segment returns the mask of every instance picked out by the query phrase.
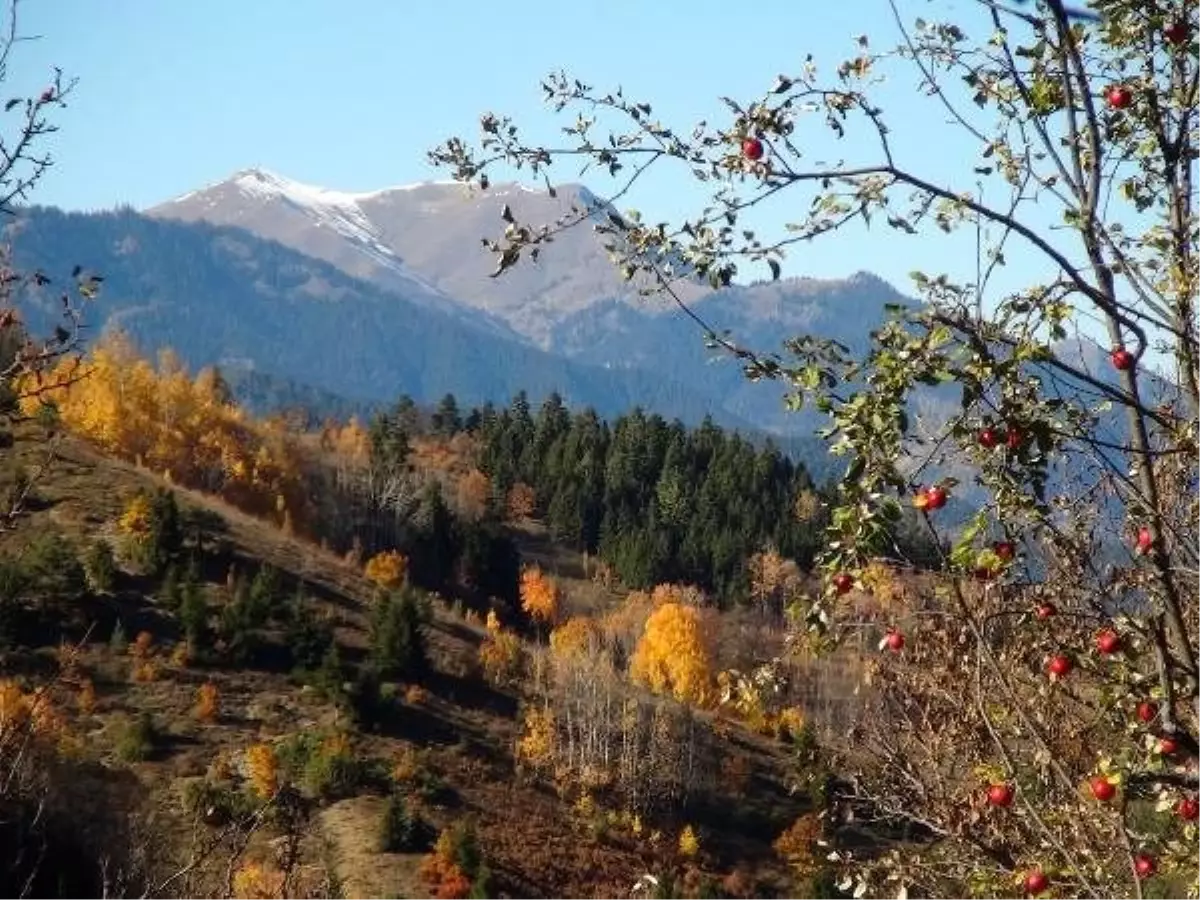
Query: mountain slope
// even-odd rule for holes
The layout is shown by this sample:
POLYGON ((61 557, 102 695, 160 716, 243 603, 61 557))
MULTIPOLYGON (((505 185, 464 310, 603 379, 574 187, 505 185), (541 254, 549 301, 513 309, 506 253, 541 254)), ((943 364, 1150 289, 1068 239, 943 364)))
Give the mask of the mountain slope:
MULTIPOLYGON (((645 303, 620 277, 603 248, 601 237, 586 223, 555 236, 550 262, 522 264, 499 278, 489 278, 495 260, 479 246, 483 237, 498 237, 504 230, 501 211, 507 204, 519 220, 535 224, 554 222, 576 210, 584 214, 599 203, 583 185, 561 185, 553 198, 545 191, 514 184, 496 185, 484 192, 454 183, 433 182, 353 194, 312 187, 263 170, 249 170, 146 211, 156 217, 239 226, 332 263, 355 275, 389 287, 400 273, 423 280, 452 301, 493 315, 546 349, 553 326, 563 318, 603 300, 645 303)), ((708 290, 696 284, 682 287, 689 300, 708 290)))
MULTIPOLYGON (((535 399, 557 390, 572 405, 591 405, 608 416, 640 404, 695 424, 710 412, 719 423, 744 428, 748 425, 695 388, 638 372, 610 370, 567 360, 351 276, 330 265, 239 229, 158 220, 132 213, 70 214, 48 209, 32 209, 6 228, 5 237, 13 242, 16 266, 63 275, 77 262, 106 276, 103 298, 87 312, 92 327, 119 324, 148 352, 170 345, 192 366, 219 363, 257 369, 346 397, 388 401, 403 392, 428 403, 451 391, 464 403, 504 401, 522 389, 535 399)), ((22 304, 33 325, 48 323, 56 311, 54 296, 48 293, 25 297, 22 304)))
POLYGON ((370 194, 352 194, 304 185, 259 168, 238 172, 225 181, 185 195, 149 212, 160 217, 239 227, 332 264, 355 277, 364 279, 403 294, 415 304, 452 314, 513 338, 515 333, 495 317, 465 305, 439 290, 415 272, 382 240, 377 227, 368 218, 359 204, 370 194))
MULTIPOLYGON (((571 358, 593 364, 610 364, 617 359, 623 367, 653 369, 663 377, 685 383, 703 383, 724 398, 725 408, 767 429, 784 433, 809 433, 821 420, 814 411, 789 412, 783 403, 787 387, 780 383, 749 382, 738 364, 726 354, 706 349, 698 325, 678 309, 657 313, 607 301, 593 305, 564 319, 552 332, 552 345, 571 358)), ((884 321, 886 304, 912 305, 912 301, 875 276, 862 272, 843 280, 791 279, 730 288, 708 295, 691 304, 691 309, 718 333, 728 329, 736 342, 761 354, 779 353, 787 360, 782 342, 804 332, 839 341, 858 354, 867 350, 870 332, 884 321)))

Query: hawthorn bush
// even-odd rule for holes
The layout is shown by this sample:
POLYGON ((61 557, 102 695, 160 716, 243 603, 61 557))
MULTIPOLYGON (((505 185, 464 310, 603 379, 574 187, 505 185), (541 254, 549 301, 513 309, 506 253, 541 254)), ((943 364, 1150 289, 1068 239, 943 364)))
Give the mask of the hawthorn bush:
POLYGON ((828 417, 830 452, 846 460, 816 565, 821 589, 790 598, 791 648, 797 654, 843 654, 859 661, 857 716, 825 723, 824 750, 841 775, 834 799, 861 826, 908 837, 898 850, 869 850, 832 838, 840 888, 860 896, 1197 895, 1198 506, 1196 467, 1200 374, 1196 324, 1197 234, 1193 174, 1197 151, 1197 11, 1182 0, 1097 0, 1079 11, 1053 0, 920 5, 925 18, 912 20, 891 0, 895 47, 866 34, 827 75, 811 58, 748 103, 726 98, 726 120, 682 129, 659 122, 651 106, 556 73, 542 86, 554 111, 571 115, 565 147, 529 146, 511 119, 486 113, 477 143, 452 137, 429 158, 484 191, 500 172, 528 171, 550 186, 549 169, 565 159, 611 176, 614 200, 664 166, 685 168, 711 200, 699 214, 679 223, 651 223, 602 201, 573 207, 554 223, 523 223, 504 205, 504 234, 484 242, 497 259, 496 276, 538 253, 566 227, 594 226, 633 287, 670 296, 705 329, 710 345, 736 356, 749 378, 784 380, 794 405, 810 403, 828 417), (786 248, 806 242, 850 240, 856 228, 881 227, 944 244, 949 267, 972 240, 977 251, 963 268, 911 275, 919 305, 892 307, 862 355, 814 335, 796 335, 776 354, 716 333, 686 304, 680 282, 706 281, 716 290, 755 270, 778 279, 786 248), (880 560, 907 566, 896 539, 915 511, 937 563, 898 591, 877 573, 880 560), (905 84, 936 111, 947 133, 913 135, 876 100, 885 82, 905 84), (743 223, 752 207, 778 201, 799 212, 781 236, 758 236, 743 223), (934 167, 911 149, 939 137, 965 149, 963 168, 934 167), (892 598, 858 614, 882 590, 892 598))

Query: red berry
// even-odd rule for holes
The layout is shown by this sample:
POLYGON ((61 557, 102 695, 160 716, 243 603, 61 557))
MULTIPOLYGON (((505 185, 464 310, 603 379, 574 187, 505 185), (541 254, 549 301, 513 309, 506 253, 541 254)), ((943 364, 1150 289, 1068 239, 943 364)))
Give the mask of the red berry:
POLYGON ((1040 869, 1031 871, 1026 876, 1024 882, 1025 892, 1031 895, 1036 895, 1043 892, 1047 889, 1049 882, 1048 878, 1040 869))
POLYGON ((1051 603, 1048 602, 1041 604, 1036 608, 1035 613, 1038 619, 1045 620, 1053 617, 1057 612, 1057 608, 1051 603))
POLYGON ((1153 857, 1146 854, 1138 854, 1134 860, 1134 865, 1135 871, 1139 879, 1144 879, 1152 877, 1156 873, 1157 867, 1156 862, 1153 857))
POLYGON ((1150 723, 1158 716, 1158 706, 1154 702, 1148 701, 1143 701, 1137 705, 1136 713, 1138 718, 1144 723, 1150 723))
POLYGON ((936 485, 927 489, 925 493, 928 508, 933 509, 939 509, 945 506, 948 495, 946 491, 943 487, 936 485))
POLYGON ((764 153, 764 147, 762 141, 757 138, 747 137, 742 141, 742 152, 744 157, 752 161, 757 161, 761 159, 764 153))
POLYGON ((905 639, 903 634, 898 631, 889 631, 885 639, 887 648, 894 652, 900 652, 905 645, 905 639))
POLYGON ((987 795, 988 801, 991 805, 1001 807, 1007 807, 1011 805, 1014 794, 1012 787, 1005 783, 997 783, 992 785, 988 788, 987 795))
POLYGON ((1072 670, 1073 665, 1069 657, 1060 654, 1052 657, 1048 665, 1048 669, 1050 673, 1058 677, 1065 677, 1072 670))
POLYGON ((1175 811, 1178 816, 1186 821, 1196 821, 1200 813, 1200 801, 1194 796, 1180 798, 1175 807, 1175 811))
POLYGON ((1164 756, 1172 756, 1179 751, 1179 744, 1173 737, 1167 736, 1160 737, 1159 746, 1160 753, 1164 756))
POLYGON ((1127 86, 1118 84, 1109 88, 1106 94, 1106 99, 1109 106, 1114 109, 1120 110, 1125 109, 1132 103, 1133 97, 1133 93, 1127 86))
POLYGON ((983 429, 979 432, 978 439, 979 444, 986 449, 993 449, 1000 441, 1000 437, 993 428, 988 427, 983 429))
POLYGON ((844 594, 850 591, 854 584, 854 577, 847 573, 839 573, 831 580, 835 590, 838 594, 844 594))
POLYGON ((1116 788, 1105 776, 1095 776, 1090 781, 1090 788, 1094 797, 1102 802, 1106 802, 1114 797, 1116 793, 1116 788))
POLYGON ((1176 20, 1164 28, 1163 34, 1166 40, 1171 44, 1175 46, 1186 44, 1190 36, 1190 28, 1187 22, 1183 20, 1176 20))
POLYGON ((1134 355, 1123 347, 1117 347, 1112 350, 1110 354, 1110 359, 1113 367, 1120 371, 1126 371, 1131 370, 1134 366, 1136 361, 1134 355))
POLYGON ((1105 629, 1098 633, 1095 640, 1098 651, 1103 654, 1110 655, 1118 652, 1121 648, 1121 640, 1118 634, 1110 629, 1105 629))
POLYGON ((1015 547, 1011 542, 1005 541, 1001 541, 993 543, 992 549, 1000 559, 1006 562, 1011 561, 1015 555, 1015 547))
POLYGON ((1143 526, 1139 530, 1136 541, 1135 552, 1140 555, 1144 555, 1150 550, 1153 545, 1153 536, 1151 530, 1147 527, 1143 526))

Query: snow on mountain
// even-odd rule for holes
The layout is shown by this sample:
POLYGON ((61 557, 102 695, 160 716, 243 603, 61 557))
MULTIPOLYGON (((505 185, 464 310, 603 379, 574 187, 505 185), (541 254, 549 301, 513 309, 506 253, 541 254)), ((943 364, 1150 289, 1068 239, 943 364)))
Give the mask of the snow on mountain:
POLYGON ((433 290, 437 289, 410 269, 381 241, 377 230, 359 206, 359 201, 379 195, 385 190, 358 194, 338 191, 305 184, 263 169, 250 169, 236 173, 231 180, 233 186, 248 197, 264 200, 283 200, 305 213, 317 228, 329 228, 355 244, 359 250, 381 265, 399 272, 433 290))
POLYGON ((225 180, 195 190, 146 211, 150 216, 237 226, 336 265, 353 276, 373 281, 425 306, 440 309, 472 322, 473 326, 512 337, 516 333, 496 317, 462 304, 416 271, 382 238, 380 230, 360 204, 433 186, 445 191, 445 183, 429 182, 358 193, 332 190, 300 182, 259 167, 238 171, 225 180))

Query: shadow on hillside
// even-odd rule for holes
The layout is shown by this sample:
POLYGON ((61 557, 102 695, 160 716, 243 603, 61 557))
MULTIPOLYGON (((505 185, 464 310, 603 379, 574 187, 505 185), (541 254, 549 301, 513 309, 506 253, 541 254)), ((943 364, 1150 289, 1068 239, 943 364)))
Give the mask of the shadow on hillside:
POLYGON ((513 529, 511 535, 516 543, 522 558, 525 562, 535 564, 554 576, 583 580, 587 580, 580 555, 575 553, 565 554, 561 545, 555 543, 547 532, 530 528, 513 529))
POLYGON ((516 716, 518 705, 516 698, 497 690, 473 677, 464 677, 438 671, 433 671, 425 677, 424 684, 431 692, 460 708, 471 711, 478 711, 510 719, 516 716))

